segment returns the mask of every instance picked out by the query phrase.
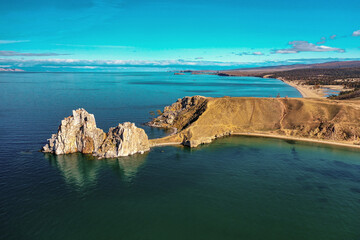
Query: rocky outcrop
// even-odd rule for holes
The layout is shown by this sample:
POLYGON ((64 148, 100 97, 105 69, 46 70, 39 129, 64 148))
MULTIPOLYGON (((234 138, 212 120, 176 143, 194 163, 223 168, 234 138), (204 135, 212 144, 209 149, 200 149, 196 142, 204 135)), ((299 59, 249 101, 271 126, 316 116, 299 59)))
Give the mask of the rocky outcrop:
POLYGON ((57 133, 52 135, 47 144, 42 149, 43 152, 49 152, 58 155, 79 152, 87 154, 93 154, 98 157, 104 158, 102 157, 108 158, 132 155, 136 153, 143 153, 149 150, 149 143, 148 138, 144 130, 136 127, 135 124, 127 122, 128 123, 120 124, 114 128, 110 128, 108 134, 104 133, 102 129, 97 128, 94 115, 89 113, 83 109, 73 110, 73 115, 62 120, 57 133))
POLYGON ((162 114, 156 118, 155 118, 150 122, 146 124, 153 127, 170 128, 176 128, 179 130, 184 127, 182 123, 182 119, 188 120, 192 116, 196 117, 205 109, 202 109, 208 98, 201 96, 194 96, 192 97, 185 97, 176 101, 176 102, 169 106, 166 106, 162 114), (188 116, 183 116, 185 114, 188 116))
POLYGON ((150 141, 152 146, 161 145, 172 143, 180 143, 186 146, 195 147, 201 144, 208 143, 219 137, 235 134, 262 134, 292 137, 303 138, 348 144, 360 144, 360 101, 352 101, 342 102, 323 99, 267 98, 232 97, 224 97, 220 98, 198 98, 194 103, 191 98, 186 98, 166 108, 163 115, 156 118, 153 122, 157 121, 159 126, 170 128, 174 127, 178 129, 177 133, 173 135, 158 139, 154 139, 150 141), (182 102, 190 103, 183 107, 182 102))
POLYGON ((96 156, 102 158, 111 158, 116 157, 127 156, 132 155, 136 153, 143 153, 150 150, 148 138, 144 130, 136 127, 134 123, 126 122, 124 124, 120 124, 116 127, 110 128, 105 140, 98 150, 93 154, 96 156))
POLYGON ((92 153, 99 148, 105 139, 106 135, 102 130, 96 127, 95 118, 93 114, 89 114, 86 110, 82 109, 73 110, 73 115, 66 118, 62 120, 57 133, 52 135, 47 144, 42 148, 43 152, 49 152, 54 153, 58 155, 78 152, 85 153, 92 153))

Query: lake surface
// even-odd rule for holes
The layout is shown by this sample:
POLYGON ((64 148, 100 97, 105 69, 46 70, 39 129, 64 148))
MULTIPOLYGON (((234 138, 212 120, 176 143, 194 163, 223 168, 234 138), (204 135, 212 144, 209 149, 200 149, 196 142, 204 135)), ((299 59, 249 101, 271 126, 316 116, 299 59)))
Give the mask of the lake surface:
POLYGON ((160 109, 184 96, 200 95, 217 97, 224 96, 246 96, 265 97, 278 95, 293 97, 301 96, 296 90, 275 79, 266 79, 201 75, 175 75, 169 73, 0 73, 0 239, 198 239, 360 239, 360 151, 350 149, 275 139, 243 137, 230 137, 219 139, 210 144, 194 149, 179 147, 154 147, 149 153, 124 158, 97 160, 90 156, 79 154, 59 156, 37 152, 51 135, 56 132, 61 119, 72 114, 70 110, 82 107, 95 115, 98 126, 106 130, 120 122, 131 121, 144 128, 151 138, 167 135, 164 131, 140 125, 150 119, 149 111, 160 109))

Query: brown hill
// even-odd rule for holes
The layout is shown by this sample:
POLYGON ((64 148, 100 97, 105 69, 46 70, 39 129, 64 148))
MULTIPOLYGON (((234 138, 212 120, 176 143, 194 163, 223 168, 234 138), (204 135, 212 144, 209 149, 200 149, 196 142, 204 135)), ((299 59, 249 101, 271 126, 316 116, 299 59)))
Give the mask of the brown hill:
POLYGON ((269 98, 232 97, 214 98, 207 98, 199 96, 187 97, 180 99, 172 105, 165 108, 163 114, 152 121, 149 125, 168 128, 176 128, 177 132, 170 136, 158 139, 151 140, 151 145, 174 144, 181 144, 192 147, 196 147, 200 144, 207 143, 218 137, 234 134, 260 134, 266 136, 289 137, 297 139, 305 139, 317 141, 322 140, 328 143, 340 143, 355 146, 359 144, 360 136, 360 101, 337 101, 325 99, 269 98))

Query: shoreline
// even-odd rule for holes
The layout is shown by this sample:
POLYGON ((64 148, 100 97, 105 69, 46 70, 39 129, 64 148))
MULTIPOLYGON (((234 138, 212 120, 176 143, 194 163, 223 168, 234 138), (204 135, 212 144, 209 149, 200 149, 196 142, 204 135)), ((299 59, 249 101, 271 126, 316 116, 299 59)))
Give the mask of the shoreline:
POLYGON ((306 138, 302 137, 286 136, 273 134, 259 133, 232 133, 231 136, 233 135, 238 136, 246 136, 257 137, 274 138, 278 139, 291 140, 304 142, 308 142, 322 144, 335 146, 348 147, 346 148, 360 149, 360 145, 358 145, 347 143, 332 141, 328 141, 319 139, 306 138))
MULTIPOLYGON (((338 95, 341 91, 345 89, 344 85, 309 85, 303 84, 304 80, 295 80, 291 81, 287 80, 281 77, 276 77, 278 78, 273 78, 279 80, 292 87, 293 87, 299 91, 303 98, 327 98, 328 94, 333 94, 338 95)), ((249 77, 268 78, 272 78, 272 74, 262 75, 264 76, 258 76, 250 74, 240 74, 240 75, 232 73, 224 72, 219 72, 215 73, 211 73, 220 76, 227 76, 231 77, 232 76, 249 77), (225 75, 220 75, 220 74, 224 74, 225 75)), ((196 73, 199 74, 208 74, 210 73, 201 72, 196 73)))
MULTIPOLYGON (((297 89, 302 96, 302 98, 327 98, 328 95, 333 94, 338 95, 341 91, 345 89, 346 88, 342 85, 316 85, 319 87, 315 88, 315 85, 309 85, 303 84, 304 80, 295 80, 291 81, 283 79, 282 77, 277 77, 279 78, 273 78, 283 82, 288 85, 297 89)), ((230 77, 234 76, 247 77, 270 78, 271 78, 272 74, 269 74, 261 76, 257 76, 250 74, 243 74, 237 75, 239 74, 230 73, 226 71, 193 71, 192 74, 207 75, 211 75, 226 76, 230 77)))
MULTIPOLYGON (((260 133, 246 133, 240 132, 238 133, 231 133, 230 135, 224 136, 222 137, 240 136, 257 137, 261 137, 265 138, 276 139, 289 140, 302 142, 322 144, 326 145, 356 149, 360 149, 360 145, 358 145, 342 142, 330 141, 318 139, 308 138, 303 137, 287 136, 274 134, 260 133)), ((182 142, 168 142, 164 143, 155 143, 151 144, 150 148, 156 147, 171 146, 182 146, 182 142)), ((149 139, 149 141, 156 140, 159 138, 155 139, 149 139)), ((219 138, 215 138, 212 142, 217 140, 219 138)))
MULTIPOLYGON (((314 87, 310 85, 304 85, 294 81, 288 81, 281 78, 278 78, 278 80, 279 80, 292 87, 293 87, 299 91, 303 98, 326 98, 326 92, 325 94, 326 89, 321 86, 317 89, 314 89, 314 87)), ((328 89, 330 89, 329 86, 328 89)))
POLYGON ((327 95, 329 95, 329 93, 333 93, 337 95, 342 91, 345 89, 343 85, 319 85, 319 88, 315 89, 313 85, 307 85, 299 83, 303 80, 293 81, 291 81, 285 80, 281 78, 276 78, 279 80, 290 86, 295 88, 299 91, 303 98, 327 98, 327 95))
POLYGON ((305 89, 302 85, 301 87, 300 84, 295 84, 297 83, 292 82, 279 78, 277 79, 292 87, 296 89, 301 94, 303 98, 313 98, 311 97, 319 98, 323 98, 320 95, 310 91, 309 89, 305 89))

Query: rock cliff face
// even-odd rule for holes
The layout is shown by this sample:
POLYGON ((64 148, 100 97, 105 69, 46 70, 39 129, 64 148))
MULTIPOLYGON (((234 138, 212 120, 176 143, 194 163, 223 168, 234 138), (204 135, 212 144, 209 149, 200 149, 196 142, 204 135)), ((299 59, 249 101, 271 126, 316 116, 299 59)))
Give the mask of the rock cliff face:
POLYGON ((79 152, 87 154, 94 154, 95 156, 108 158, 131 155, 137 153, 142 153, 149 150, 149 143, 148 138, 144 130, 136 127, 134 124, 130 123, 119 124, 116 128, 111 128, 107 134, 100 129, 96 127, 95 119, 93 114, 89 114, 86 110, 83 109, 73 110, 73 115, 62 120, 57 133, 52 135, 47 144, 42 149, 43 152, 49 152, 58 155, 79 152))
POLYGON ((146 151, 150 150, 148 138, 144 130, 136 127, 134 123, 126 122, 124 124, 120 124, 114 128, 110 128, 105 140, 98 150, 94 154, 95 156, 103 158, 109 158, 125 156, 132 155, 136 153, 143 153, 146 151))
MULTIPOLYGON (((160 123, 159 126, 167 128, 178 128, 177 134, 163 138, 151 140, 151 145, 156 145, 168 143, 181 143, 186 146, 195 147, 200 144, 207 143, 218 137, 234 134, 246 134, 251 133, 284 136, 305 138, 338 142, 349 144, 360 144, 360 101, 352 101, 342 102, 323 99, 267 98, 231 97, 225 97, 221 98, 200 98, 196 103, 187 105, 188 107, 183 108, 180 100, 169 107, 165 108, 164 114, 153 121, 160 123)), ((191 98, 184 99, 187 103, 191 98)))
POLYGON ((54 153, 58 155, 78 152, 85 153, 91 153, 100 147, 104 140, 106 136, 102 129, 97 128, 95 120, 94 115, 89 113, 83 109, 79 109, 77 110, 73 110, 73 115, 66 118, 62 120, 57 133, 52 135, 47 144, 42 148, 43 152, 49 152, 54 153))
POLYGON ((195 96, 191 97, 186 97, 179 99, 171 105, 164 108, 163 114, 154 119, 146 125, 155 127, 170 128, 176 128, 180 130, 186 126, 182 120, 184 120, 188 123, 194 120, 199 114, 205 110, 204 106, 206 106, 207 98, 200 96, 195 96))

